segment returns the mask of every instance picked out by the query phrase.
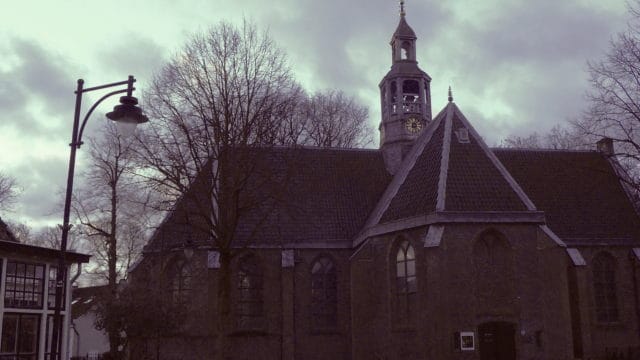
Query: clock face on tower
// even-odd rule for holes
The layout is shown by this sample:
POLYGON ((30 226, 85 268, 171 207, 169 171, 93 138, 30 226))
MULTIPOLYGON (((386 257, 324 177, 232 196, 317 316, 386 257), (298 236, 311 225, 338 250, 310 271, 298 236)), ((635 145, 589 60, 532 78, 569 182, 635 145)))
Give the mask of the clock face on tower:
POLYGON ((412 134, 415 134, 421 131, 422 127, 422 123, 418 118, 414 117, 410 117, 406 119, 405 124, 406 131, 412 134))

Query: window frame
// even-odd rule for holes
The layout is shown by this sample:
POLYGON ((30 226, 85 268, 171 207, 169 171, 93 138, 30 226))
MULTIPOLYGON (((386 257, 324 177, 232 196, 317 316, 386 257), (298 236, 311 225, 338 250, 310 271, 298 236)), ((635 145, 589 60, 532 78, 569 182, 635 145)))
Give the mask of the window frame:
POLYGON ((242 256, 237 263, 236 283, 237 299, 235 309, 235 314, 238 330, 260 330, 264 325, 264 296, 263 289, 264 285, 262 271, 262 267, 257 256, 252 254, 242 256))
POLYGON ((3 314, 2 339, 0 339, 0 359, 7 359, 34 360, 38 359, 39 354, 41 314, 10 312, 6 312, 3 314), (23 323, 22 319, 31 317, 35 322, 34 331, 33 335, 34 339, 33 340, 33 351, 26 354, 22 352, 21 345, 21 332, 23 323), (13 341, 13 351, 4 351, 4 343, 6 334, 8 329, 4 328, 7 324, 7 317, 14 316, 17 318, 15 329, 16 334, 13 341))
POLYGON ((338 277, 336 263, 333 258, 327 255, 321 255, 312 262, 309 269, 311 298, 310 301, 310 310, 312 330, 326 331, 335 330, 338 324, 338 283, 337 285, 338 277))
POLYGON ((42 264, 23 261, 11 260, 7 260, 7 264, 5 278, 4 307, 11 309, 44 309, 44 285, 46 277, 46 266, 42 264), (18 270, 19 266, 24 266, 23 275, 18 270), (33 276, 29 276, 29 268, 33 268, 33 276), (30 295, 31 300, 25 300, 26 294, 30 295), (27 290, 27 279, 30 282, 29 287, 30 291, 27 290), (22 294, 23 299, 18 299, 17 294, 22 294), (38 278, 38 269, 41 269, 41 276, 38 278), (36 302, 33 304, 27 304, 26 301, 31 301, 36 302), (15 265, 14 269, 10 270, 11 264, 15 265), (14 296, 9 297, 10 293, 14 296))
POLYGON ((394 316, 393 327, 398 328, 409 328, 415 325, 412 316, 417 307, 417 294, 418 290, 417 277, 417 258, 415 248, 408 239, 401 239, 396 244, 393 249, 391 260, 393 271, 392 270, 393 288, 393 302, 394 316))
POLYGON ((618 302, 618 295, 616 277, 617 263, 615 257, 607 251, 600 251, 593 257, 592 280, 594 307, 594 313, 596 321, 603 324, 612 323, 616 323, 620 321, 620 310, 618 302))
MULTIPOLYGON (((47 307, 50 311, 55 309, 55 300, 57 288, 56 289, 57 273, 57 266, 50 265, 47 275, 47 285, 48 289, 47 294, 47 307)), ((63 279, 63 293, 61 306, 61 310, 65 311, 66 303, 66 279, 63 279)))
POLYGON ((179 306, 186 306, 189 302, 189 301, 193 287, 193 276, 191 264, 187 261, 181 261, 175 265, 173 275, 170 280, 169 289, 170 294, 173 304, 179 306))

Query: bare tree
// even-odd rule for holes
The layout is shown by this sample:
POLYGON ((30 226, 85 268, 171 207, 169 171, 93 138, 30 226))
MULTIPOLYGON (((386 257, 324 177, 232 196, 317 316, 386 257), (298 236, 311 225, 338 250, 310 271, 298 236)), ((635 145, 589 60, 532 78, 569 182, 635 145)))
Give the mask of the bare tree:
POLYGON ((352 148, 366 147, 373 142, 373 129, 368 122, 368 108, 360 103, 355 98, 345 95, 341 90, 328 90, 317 92, 311 96, 305 94, 296 111, 292 116, 285 118, 280 126, 281 136, 277 141, 282 144, 298 144, 312 146, 352 148))
POLYGON ((237 253, 238 243, 234 241, 239 217, 249 209, 255 208, 262 199, 249 195, 246 190, 249 179, 256 168, 256 159, 266 150, 280 141, 283 120, 294 115, 301 100, 299 87, 292 78, 285 56, 266 33, 260 33, 254 25, 245 21, 239 28, 224 22, 201 34, 195 35, 184 47, 155 77, 144 98, 147 111, 153 120, 140 135, 139 158, 146 168, 141 172, 149 185, 164 195, 170 205, 181 197, 181 204, 189 204, 188 222, 190 227, 220 253, 220 268, 218 272, 217 315, 215 319, 216 345, 216 357, 222 359, 228 351, 224 336, 230 328, 230 316, 231 260, 237 253))
POLYGON ((365 147, 373 142, 373 130, 368 123, 368 109, 353 98, 345 95, 342 91, 331 90, 324 92, 318 92, 310 98, 306 109, 308 122, 305 143, 312 145, 330 147, 365 147))
POLYGON ((27 244, 31 244, 38 245, 33 243, 31 238, 32 236, 32 231, 31 227, 24 223, 20 222, 9 221, 5 221, 5 222, 15 239, 22 243, 27 244))
POLYGON ((111 358, 118 358, 122 340, 118 320, 110 315, 116 302, 118 281, 126 276, 127 269, 142 250, 144 218, 140 202, 135 201, 143 191, 133 180, 134 164, 132 158, 133 139, 125 139, 118 135, 115 125, 111 123, 105 123, 99 141, 92 140, 90 144, 91 165, 85 175, 83 184, 74 198, 73 207, 80 228, 87 240, 86 246, 93 255, 89 272, 103 282, 108 283, 108 291, 102 302, 101 309, 105 311, 102 317, 109 340, 111 358))
POLYGON ((10 209, 15 202, 19 193, 19 189, 16 181, 14 177, 5 174, 0 171, 0 210, 6 210, 10 209))
POLYGON ((587 94, 589 105, 582 118, 574 122, 575 127, 587 138, 594 142, 604 137, 610 138, 614 141, 616 152, 612 155, 619 160, 622 166, 628 172, 621 178, 635 189, 640 191, 640 181, 638 167, 640 160, 640 134, 638 129, 640 125, 640 27, 640 21, 639 2, 635 1, 628 6, 633 19, 627 30, 616 35, 611 41, 609 49, 602 60, 589 62, 588 67, 590 78, 590 88, 587 94))
POLYGON ((513 135, 502 140, 500 147, 534 149, 552 149, 559 150, 582 149, 593 147, 594 142, 589 143, 583 135, 573 127, 569 127, 557 124, 548 133, 540 134, 536 132, 524 137, 513 135))
POLYGON ((231 262, 255 236, 256 230, 269 216, 269 209, 280 200, 295 159, 280 157, 278 161, 288 163, 280 173, 264 167, 264 158, 281 146, 314 145, 351 147, 369 143, 365 135, 367 110, 341 92, 332 91, 309 98, 294 80, 284 54, 267 34, 259 32, 253 24, 245 21, 239 28, 224 22, 201 34, 194 35, 178 53, 155 76, 151 86, 144 95, 145 109, 152 120, 138 135, 137 157, 143 168, 139 173, 150 187, 163 195, 158 208, 172 210, 174 221, 180 214, 183 227, 190 234, 183 233, 184 244, 191 241, 214 248, 219 254, 215 300, 216 317, 212 320, 216 359, 226 358, 230 348, 224 337, 232 330, 231 301, 231 262), (248 238, 238 239, 239 226, 248 226, 240 220, 248 214, 253 216, 252 228, 242 228, 248 238))
MULTIPOLYGON (((30 235, 27 243, 38 246, 56 249, 60 249, 60 245, 62 233, 60 226, 47 226, 37 230, 30 235)), ((68 237, 68 249, 71 251, 84 251, 82 235, 78 227, 72 227, 69 232, 68 237)))

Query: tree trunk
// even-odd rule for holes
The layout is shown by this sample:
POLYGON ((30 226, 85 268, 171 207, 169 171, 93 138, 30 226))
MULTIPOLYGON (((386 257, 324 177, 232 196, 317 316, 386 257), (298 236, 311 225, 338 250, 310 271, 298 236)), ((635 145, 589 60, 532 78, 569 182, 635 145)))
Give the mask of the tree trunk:
POLYGON ((224 250, 220 252, 220 268, 218 272, 217 300, 218 298, 217 309, 218 321, 216 321, 217 326, 215 356, 215 360, 227 360, 229 352, 229 345, 226 337, 231 328, 231 322, 232 318, 231 313, 231 257, 230 251, 224 250))
POLYGON ((110 233, 108 239, 108 289, 109 293, 106 306, 108 316, 106 327, 109 343, 111 359, 119 359, 120 332, 118 324, 114 315, 117 298, 117 245, 116 229, 117 223, 117 182, 111 181, 111 206, 110 233))

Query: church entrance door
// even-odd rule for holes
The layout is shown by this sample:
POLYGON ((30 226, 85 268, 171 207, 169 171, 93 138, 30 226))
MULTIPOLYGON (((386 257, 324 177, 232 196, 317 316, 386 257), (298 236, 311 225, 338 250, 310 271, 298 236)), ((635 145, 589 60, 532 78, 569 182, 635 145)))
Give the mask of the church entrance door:
POLYGON ((480 360, 516 360, 515 341, 515 328, 514 324, 506 322, 489 322, 481 324, 478 328, 479 346, 480 360))

